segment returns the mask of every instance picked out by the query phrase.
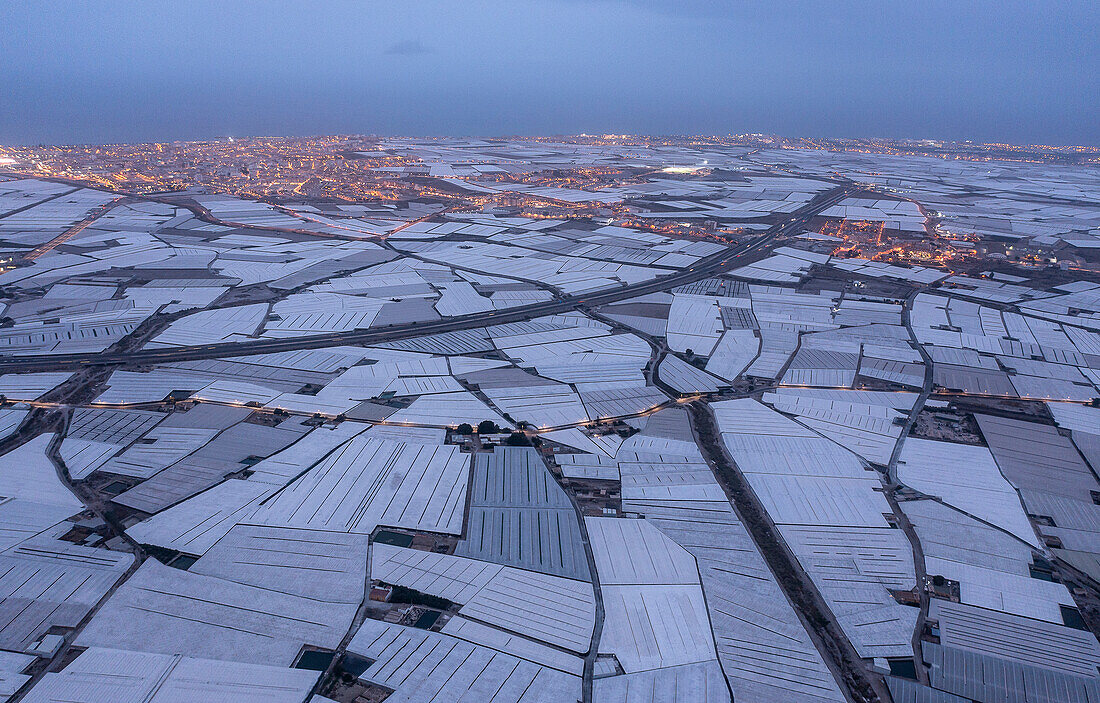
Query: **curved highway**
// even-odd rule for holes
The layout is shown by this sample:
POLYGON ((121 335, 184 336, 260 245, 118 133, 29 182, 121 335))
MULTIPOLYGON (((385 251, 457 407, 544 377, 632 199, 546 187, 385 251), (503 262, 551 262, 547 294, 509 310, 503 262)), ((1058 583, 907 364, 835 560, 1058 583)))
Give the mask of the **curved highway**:
POLYGON ((367 345, 513 322, 571 311, 580 305, 598 306, 672 288, 705 279, 736 267, 744 256, 766 249, 776 239, 802 230, 813 217, 857 190, 855 184, 837 187, 816 197, 789 217, 749 242, 700 260, 692 267, 647 281, 508 309, 452 317, 437 321, 400 324, 365 329, 296 337, 129 351, 0 357, 0 373, 70 370, 105 365, 144 365, 323 348, 341 345, 367 345))

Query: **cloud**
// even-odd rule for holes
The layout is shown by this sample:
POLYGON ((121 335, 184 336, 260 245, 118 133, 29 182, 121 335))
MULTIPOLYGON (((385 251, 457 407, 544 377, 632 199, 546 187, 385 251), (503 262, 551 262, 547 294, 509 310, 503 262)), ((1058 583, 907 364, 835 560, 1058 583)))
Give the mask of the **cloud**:
POLYGON ((424 46, 419 39, 411 39, 398 42, 387 48, 384 53, 388 55, 411 56, 421 55, 431 53, 430 49, 424 46))

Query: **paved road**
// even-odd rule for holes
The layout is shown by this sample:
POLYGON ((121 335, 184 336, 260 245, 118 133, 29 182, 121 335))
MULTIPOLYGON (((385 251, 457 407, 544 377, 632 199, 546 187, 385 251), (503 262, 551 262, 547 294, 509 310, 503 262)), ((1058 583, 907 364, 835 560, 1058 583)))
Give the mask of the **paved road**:
POLYGON ((23 259, 27 261, 34 261, 62 244, 68 242, 98 219, 117 206, 124 196, 119 196, 113 200, 92 210, 85 218, 68 229, 63 233, 23 255, 23 259))
POLYGON ((706 403, 693 403, 688 406, 693 436, 711 470, 727 495, 741 521, 787 598, 804 622, 808 634, 849 701, 853 703, 877 703, 891 700, 882 677, 863 667, 859 656, 814 583, 793 553, 753 488, 728 451, 722 439, 721 429, 710 405, 706 403))
MULTIPOLYGON (((40 200, 35 200, 28 204, 0 214, 0 218, 4 218, 13 215, 26 211, 43 204, 73 193, 82 188, 82 186, 72 186, 70 190, 57 193, 40 200)), ((0 175, 9 176, 18 180, 29 178, 25 175, 8 173, 4 173, 0 175)), ((73 184, 64 184, 68 186, 73 184)))
POLYGON ((835 188, 820 195, 785 220, 749 242, 701 260, 688 269, 640 283, 513 308, 448 318, 437 321, 392 325, 376 328, 296 337, 122 352, 81 353, 7 357, 0 360, 0 373, 69 370, 101 365, 142 365, 313 349, 342 345, 370 345, 416 337, 526 320, 531 318, 568 312, 581 305, 594 307, 672 288, 705 279, 736 267, 745 256, 765 250, 775 239, 802 231, 814 216, 858 189, 854 184, 835 188))
POLYGON ((902 320, 924 364, 925 376, 921 392, 908 415, 904 426, 895 444, 886 470, 888 486, 884 494, 895 514, 898 526, 905 534, 912 548, 919 605, 918 614, 912 637, 916 673, 918 682, 927 685, 929 681, 928 672, 921 664, 922 658, 921 643, 930 604, 929 595, 925 587, 927 574, 922 543, 907 515, 901 508, 896 498, 897 478, 897 466, 904 443, 912 431, 917 416, 923 409, 934 389, 934 367, 932 359, 918 339, 912 324, 912 310, 915 297, 928 288, 921 286, 908 295, 902 309, 902 320))

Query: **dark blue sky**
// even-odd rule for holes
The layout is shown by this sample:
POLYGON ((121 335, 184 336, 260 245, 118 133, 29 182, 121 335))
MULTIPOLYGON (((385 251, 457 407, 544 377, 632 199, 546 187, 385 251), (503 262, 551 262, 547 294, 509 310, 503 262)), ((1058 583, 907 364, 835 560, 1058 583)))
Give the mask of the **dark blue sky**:
POLYGON ((588 133, 777 133, 794 136, 880 136, 1100 145, 1100 2, 1046 0, 797 1, 691 0, 313 0, 306 2, 207 0, 0 1, 0 143, 72 143, 216 138, 225 136, 345 133, 478 135, 588 133))

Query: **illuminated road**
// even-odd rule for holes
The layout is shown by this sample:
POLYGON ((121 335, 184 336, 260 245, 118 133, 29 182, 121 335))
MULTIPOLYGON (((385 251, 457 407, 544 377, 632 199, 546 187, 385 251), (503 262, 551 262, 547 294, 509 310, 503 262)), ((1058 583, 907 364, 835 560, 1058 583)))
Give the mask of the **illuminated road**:
POLYGON ((55 238, 41 245, 24 255, 24 260, 33 261, 72 239, 78 234, 116 206, 122 198, 121 196, 110 202, 96 208, 85 218, 55 238))
POLYGON ((342 345, 370 345, 424 336, 514 322, 571 311, 580 305, 594 307, 673 288, 708 278, 739 266, 742 258, 766 249, 776 239, 803 230, 812 218, 858 189, 855 184, 835 188, 820 195, 786 219, 751 241, 701 260, 688 269, 644 282, 507 309, 453 317, 437 321, 389 325, 376 328, 295 337, 121 352, 82 353, 9 357, 0 360, 0 373, 69 370, 101 365, 144 365, 323 348, 342 345))

